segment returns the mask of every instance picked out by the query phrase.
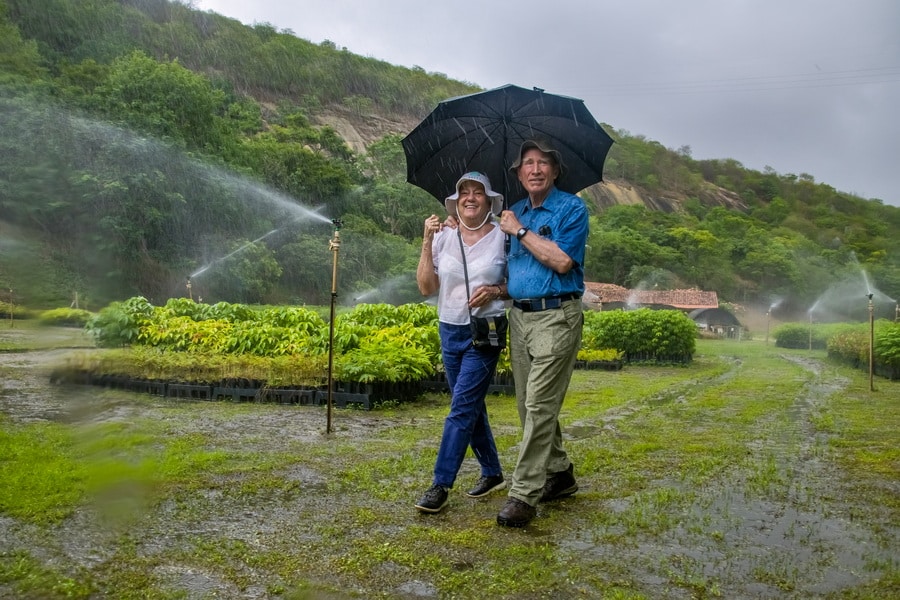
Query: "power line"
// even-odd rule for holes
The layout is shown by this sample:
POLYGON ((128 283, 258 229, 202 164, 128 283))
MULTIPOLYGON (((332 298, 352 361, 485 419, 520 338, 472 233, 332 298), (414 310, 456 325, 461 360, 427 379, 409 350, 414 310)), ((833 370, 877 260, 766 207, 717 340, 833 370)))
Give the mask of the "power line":
POLYGON ((851 70, 795 74, 700 80, 620 83, 604 81, 601 89, 591 92, 609 96, 625 96, 659 94, 733 93, 857 86, 900 82, 900 66, 892 66, 851 70))

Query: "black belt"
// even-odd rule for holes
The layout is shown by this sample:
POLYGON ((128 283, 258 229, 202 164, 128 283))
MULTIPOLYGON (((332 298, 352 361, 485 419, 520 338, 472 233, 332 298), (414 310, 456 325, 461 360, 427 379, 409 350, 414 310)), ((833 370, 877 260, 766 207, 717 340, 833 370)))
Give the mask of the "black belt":
POLYGON ((581 298, 580 294, 574 293, 570 293, 557 296, 535 299, 514 300, 512 303, 514 307, 526 312, 537 312, 561 307, 564 302, 571 300, 575 300, 581 298))

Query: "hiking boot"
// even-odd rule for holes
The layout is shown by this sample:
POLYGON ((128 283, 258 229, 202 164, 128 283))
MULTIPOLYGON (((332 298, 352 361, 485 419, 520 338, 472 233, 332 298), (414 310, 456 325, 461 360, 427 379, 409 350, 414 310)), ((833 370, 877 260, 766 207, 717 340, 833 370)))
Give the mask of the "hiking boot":
POLYGON ((535 517, 537 512, 536 508, 516 498, 510 497, 504 506, 497 515, 497 524, 509 527, 523 527, 535 517))
POLYGON ((501 475, 494 476, 481 476, 472 489, 468 490, 465 494, 471 498, 480 498, 494 491, 504 489, 506 486, 505 478, 501 475))
POLYGON ((544 485, 540 502, 546 502, 570 496, 578 490, 578 486, 573 474, 573 465, 570 461, 569 467, 564 471, 549 474, 544 485))
POLYGON ((435 483, 427 490, 415 505, 415 508, 422 512, 431 513, 439 513, 448 503, 449 498, 448 489, 435 483))

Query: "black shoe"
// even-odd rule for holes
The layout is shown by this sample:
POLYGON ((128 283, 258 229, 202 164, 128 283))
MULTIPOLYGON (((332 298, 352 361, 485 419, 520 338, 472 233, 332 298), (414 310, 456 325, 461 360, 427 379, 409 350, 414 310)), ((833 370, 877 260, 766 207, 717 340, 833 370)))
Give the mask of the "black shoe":
POLYGON ((448 504, 449 496, 447 489, 435 483, 428 489, 415 505, 418 510, 429 513, 436 513, 441 511, 448 504))
POLYGON ((482 476, 476 483, 474 487, 465 493, 469 498, 480 498, 494 491, 504 489, 506 486, 505 478, 501 475, 494 476, 482 476))
POLYGON ((573 465, 571 461, 569 466, 566 470, 550 474, 547 478, 545 483, 540 501, 546 502, 570 496, 578 490, 578 485, 573 474, 573 465))
POLYGON ((523 527, 535 517, 537 512, 536 508, 520 500, 510 497, 504 506, 497 515, 497 524, 509 527, 523 527))

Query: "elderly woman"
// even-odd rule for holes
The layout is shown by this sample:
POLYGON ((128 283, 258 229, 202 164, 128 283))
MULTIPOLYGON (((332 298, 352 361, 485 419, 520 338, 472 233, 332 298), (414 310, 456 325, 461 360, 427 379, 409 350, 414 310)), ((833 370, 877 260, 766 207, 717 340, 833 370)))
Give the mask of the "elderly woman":
POLYGON ((444 369, 452 396, 434 469, 433 484, 414 506, 422 512, 438 513, 448 504, 449 491, 453 486, 468 447, 472 449, 481 466, 481 477, 465 495, 478 498, 506 487, 488 417, 485 400, 502 348, 498 346, 475 347, 469 318, 505 315, 506 282, 505 236, 491 216, 502 211, 503 196, 492 190, 489 179, 481 173, 471 172, 463 175, 456 184, 456 192, 445 200, 449 215, 456 217, 459 223, 458 229, 446 227, 438 216, 432 215, 425 220, 423 246, 417 270, 418 287, 424 296, 438 295, 439 328, 444 369))

